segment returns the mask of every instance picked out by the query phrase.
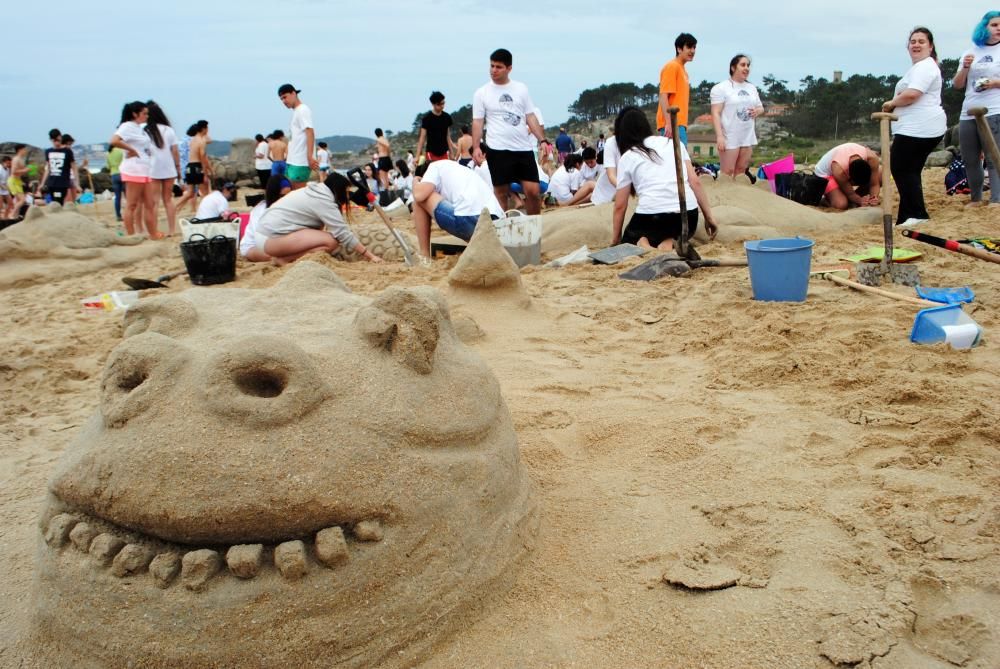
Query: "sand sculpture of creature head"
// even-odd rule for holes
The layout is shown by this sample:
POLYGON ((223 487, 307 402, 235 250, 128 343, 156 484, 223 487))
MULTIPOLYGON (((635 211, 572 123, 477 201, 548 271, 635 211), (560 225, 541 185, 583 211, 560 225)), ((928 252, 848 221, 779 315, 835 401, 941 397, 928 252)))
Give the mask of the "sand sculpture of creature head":
POLYGON ((111 353, 103 374, 100 407, 69 448, 52 481, 40 521, 34 635, 40 658, 52 655, 50 667, 348 666, 413 664, 505 582, 533 542, 538 520, 510 418, 497 381, 481 359, 455 337, 445 300, 432 288, 390 289, 373 299, 350 294, 330 270, 304 261, 291 268, 279 283, 266 290, 195 288, 176 295, 146 299, 126 314, 124 340, 111 353))

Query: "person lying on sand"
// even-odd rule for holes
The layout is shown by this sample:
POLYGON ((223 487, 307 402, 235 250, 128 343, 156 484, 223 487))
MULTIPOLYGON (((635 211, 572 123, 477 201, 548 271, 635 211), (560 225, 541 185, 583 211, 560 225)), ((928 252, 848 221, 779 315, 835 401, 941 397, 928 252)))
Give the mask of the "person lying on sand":
MULTIPOLYGON (((655 135, 644 113, 636 107, 628 107, 622 110, 616 123, 616 138, 621 154, 617 172, 618 187, 615 195, 612 244, 631 243, 644 247, 670 251, 681 233, 680 203, 674 154, 673 139, 655 135), (623 233, 622 228, 630 194, 633 186, 638 199, 634 215, 623 233)), ((680 147, 684 175, 685 205, 697 200, 697 205, 687 211, 689 238, 697 229, 699 206, 704 216, 706 232, 713 240, 718 230, 707 197, 695 171, 683 142, 680 147)))
POLYGON ((432 215, 440 228, 466 241, 470 240, 483 207, 488 208, 493 219, 502 218, 504 213, 491 187, 473 171, 456 162, 443 160, 425 163, 417 168, 414 179, 413 192, 414 203, 413 216, 420 252, 425 257, 430 257, 430 232, 432 215))
POLYGON ((862 145, 854 143, 845 143, 830 149, 815 166, 814 175, 828 180, 824 196, 827 206, 844 211, 851 206, 876 206, 880 205, 881 168, 878 154, 862 145))
POLYGON ((350 216, 349 179, 335 171, 322 182, 310 182, 303 188, 293 191, 276 202, 262 215, 255 229, 255 246, 272 258, 275 263, 281 265, 289 263, 312 251, 324 251, 332 253, 342 247, 361 255, 371 262, 383 262, 380 257, 370 252, 356 237, 343 216, 350 216))

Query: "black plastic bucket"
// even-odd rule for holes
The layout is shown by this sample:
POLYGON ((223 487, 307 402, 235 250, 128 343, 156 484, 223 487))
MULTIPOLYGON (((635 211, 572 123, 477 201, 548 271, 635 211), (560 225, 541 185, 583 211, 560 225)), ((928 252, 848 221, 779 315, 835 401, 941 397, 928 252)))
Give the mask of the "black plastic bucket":
POLYGON ((198 285, 209 285, 229 282, 235 280, 236 268, 237 239, 220 235, 208 239, 203 235, 197 233, 190 236, 189 240, 180 244, 181 255, 192 283, 198 285))

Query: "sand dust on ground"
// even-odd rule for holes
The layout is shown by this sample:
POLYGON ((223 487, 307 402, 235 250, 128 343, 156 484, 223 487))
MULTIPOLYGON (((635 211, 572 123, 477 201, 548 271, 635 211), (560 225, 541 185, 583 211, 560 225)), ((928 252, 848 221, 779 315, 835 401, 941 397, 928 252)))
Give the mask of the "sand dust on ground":
MULTIPOLYGON (((525 467, 538 489, 540 536, 509 591, 437 647, 424 667, 482 666, 509 667, 852 667, 895 668, 995 667, 1000 653, 1000 353, 1000 266, 905 240, 899 245, 924 252, 920 272, 926 285, 973 287, 977 300, 966 310, 984 328, 984 344, 968 352, 908 342, 915 307, 816 280, 804 304, 754 303, 745 268, 705 269, 647 284, 620 281, 620 267, 525 268, 520 275, 532 307, 492 309, 484 301, 468 301, 455 317, 457 330, 494 371, 512 415, 525 467)), ((175 245, 145 241, 165 251, 129 265, 3 290, 0 404, 0 542, 8 565, 0 586, 0 667, 40 667, 27 646, 39 514, 56 460, 98 403, 101 368, 122 334, 121 315, 81 313, 79 298, 119 287, 121 275, 153 277, 181 268, 175 245)), ((372 297, 390 286, 432 285, 446 293, 453 257, 424 268, 324 260, 355 293, 372 297)), ((943 196, 943 169, 924 171, 931 233, 951 238, 1000 234, 997 209, 963 210, 960 199, 943 196)), ((881 243, 879 225, 813 227, 814 265, 837 264, 838 257, 881 243)), ((275 285, 286 269, 240 264, 236 288, 275 285)), ((699 247, 705 257, 741 257, 742 243, 719 240, 699 247)), ((171 282, 169 293, 190 287, 181 277, 171 282)), ((794 228, 797 209, 782 214, 794 228)))

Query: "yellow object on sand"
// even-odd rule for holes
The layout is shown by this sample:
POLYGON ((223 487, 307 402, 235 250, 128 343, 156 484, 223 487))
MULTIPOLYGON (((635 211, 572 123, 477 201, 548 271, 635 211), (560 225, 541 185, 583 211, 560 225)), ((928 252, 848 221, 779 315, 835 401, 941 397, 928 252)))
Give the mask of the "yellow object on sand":
MULTIPOLYGON (((839 260, 853 262, 881 261, 884 257, 885 251, 884 247, 877 247, 873 246, 860 253, 850 256, 839 257, 839 260)), ((894 248, 893 253, 893 261, 902 263, 914 261, 921 258, 922 254, 916 251, 898 248, 894 248)))

